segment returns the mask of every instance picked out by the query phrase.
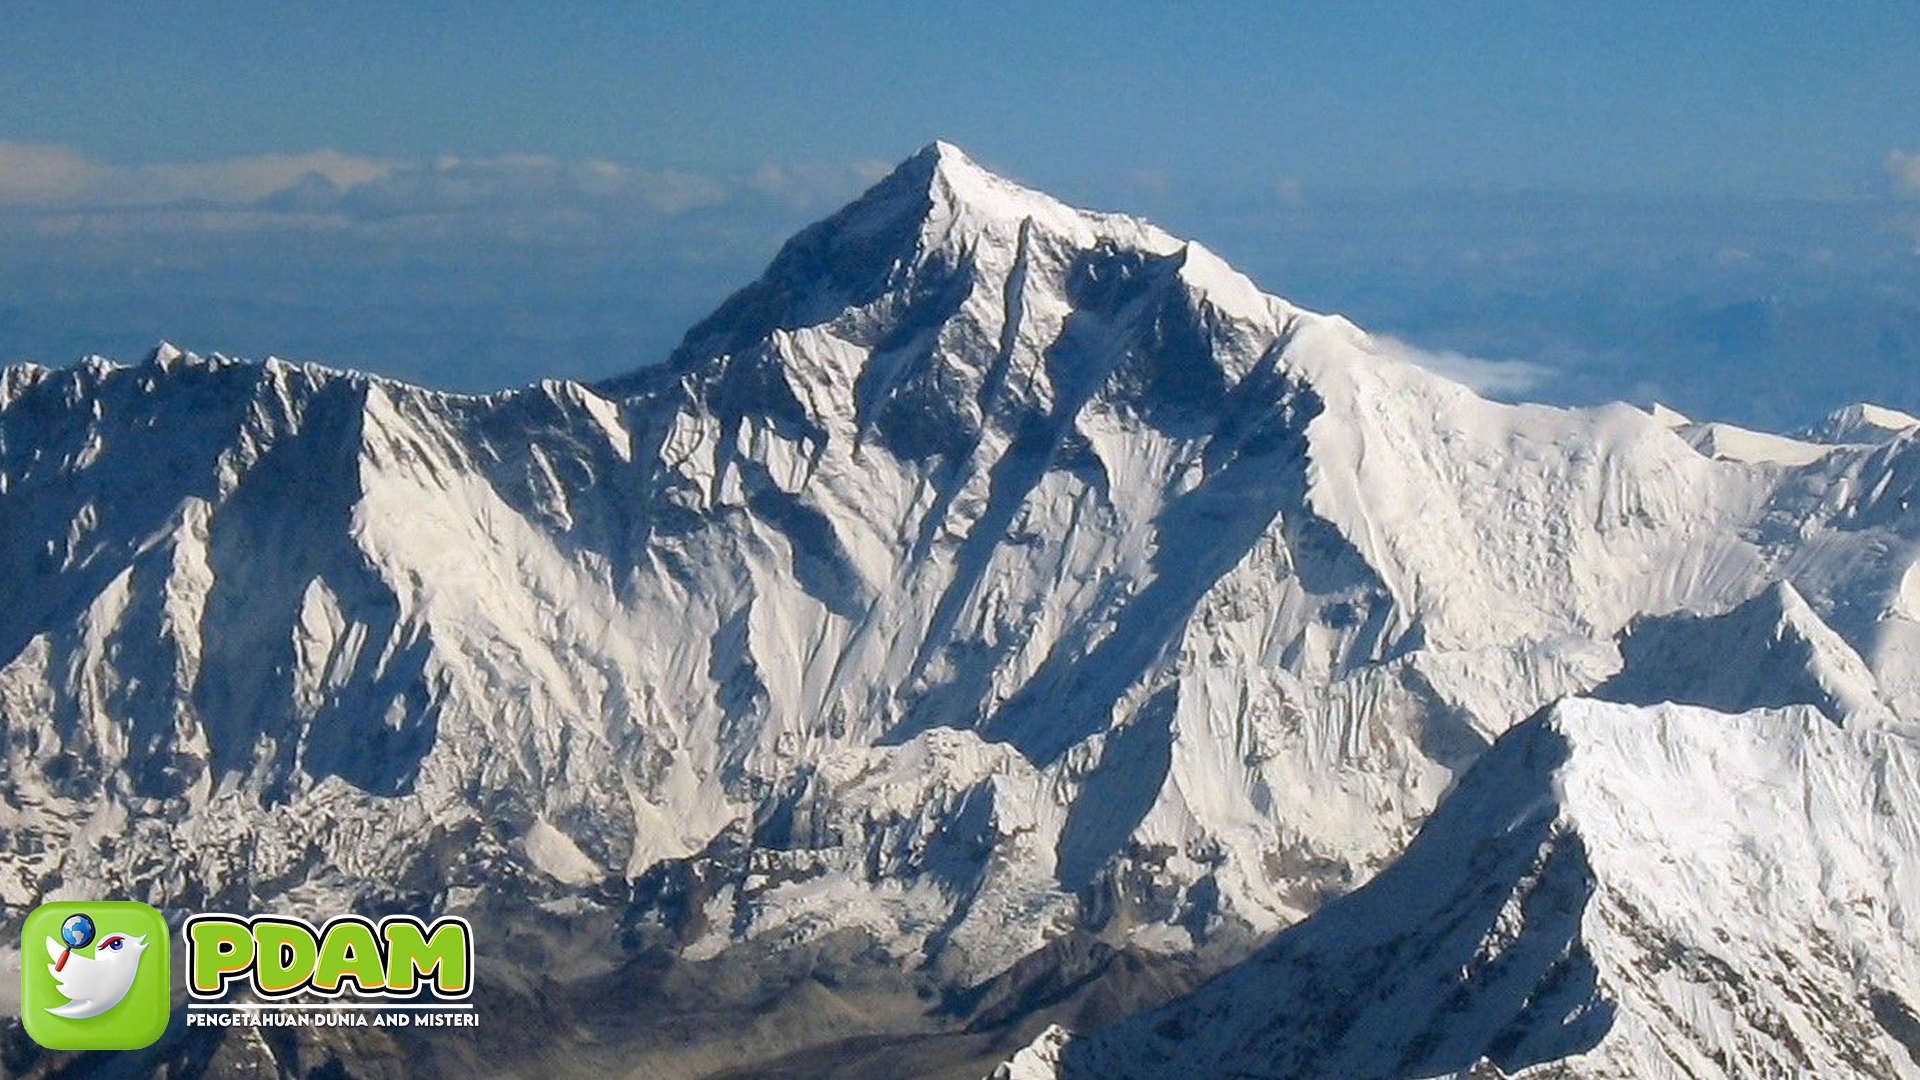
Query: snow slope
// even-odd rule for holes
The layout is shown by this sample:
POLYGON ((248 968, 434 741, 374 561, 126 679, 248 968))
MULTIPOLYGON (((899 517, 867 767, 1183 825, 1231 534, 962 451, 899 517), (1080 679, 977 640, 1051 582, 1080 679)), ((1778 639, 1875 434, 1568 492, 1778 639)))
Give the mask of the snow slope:
POLYGON ((10 915, 46 897, 112 891, 169 906, 463 906, 495 897, 616 915, 695 955, 846 930, 975 982, 1072 926, 1166 951, 1259 939, 1361 883, 1396 856, 1446 790, 1499 734, 1551 702, 1605 684, 1623 667, 1618 635, 1650 618, 1725 611, 1786 581, 1857 660, 1845 678, 1905 723, 1920 713, 1920 575, 1910 503, 1920 458, 1907 440, 1837 447, 1803 464, 1715 460, 1639 409, 1503 406, 1393 357, 1352 324, 1271 298, 1204 249, 1130 217, 1083 212, 989 174, 952 147, 935 143, 839 213, 793 238, 763 275, 692 330, 670 361, 600 387, 556 381, 486 396, 458 396, 311 366, 195 357, 164 346, 143 364, 7 368, 0 382, 0 738, 8 780, 0 893, 10 915))
POLYGON ((1641 704, 1676 701, 1732 712, 1809 703, 1835 722, 1892 723, 1895 717, 1880 698, 1873 675, 1854 650, 1817 616, 1790 583, 1782 582, 1725 613, 1711 617, 1686 613, 1637 619, 1622 638, 1623 669, 1592 693, 1597 698, 1641 704))
POLYGON ((1814 441, 1837 444, 1883 442, 1920 428, 1920 419, 1903 412, 1866 402, 1860 402, 1837 409, 1808 432, 1808 437, 1814 441))
POLYGON ((1682 706, 1634 708, 1573 699, 1513 730, 1465 776, 1403 858, 1356 893, 1328 905, 1245 963, 1181 1001, 1081 1040, 1052 1031, 1009 1063, 1014 1078, 1127 1077, 1415 1078, 1445 1075, 1605 1077, 1920 1076, 1920 928, 1920 742, 1881 730, 1842 729, 1804 709, 1733 716, 1682 706))

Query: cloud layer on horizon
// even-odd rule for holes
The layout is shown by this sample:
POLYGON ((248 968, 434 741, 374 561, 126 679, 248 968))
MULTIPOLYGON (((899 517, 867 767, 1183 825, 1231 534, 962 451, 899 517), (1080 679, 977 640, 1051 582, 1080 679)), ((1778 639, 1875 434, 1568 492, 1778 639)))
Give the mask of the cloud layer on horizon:
MULTIPOLYGON (((0 359, 66 363, 92 351, 133 358, 163 337, 203 352, 313 359, 456 389, 490 389, 551 375, 602 378, 664 358, 684 331, 757 274, 789 234, 853 197, 888 168, 878 163, 773 163, 727 176, 534 155, 387 160, 327 150, 195 162, 116 164, 52 145, 0 141, 0 359)), ((1884 197, 1790 201, 1486 191, 1362 193, 1272 183, 1249 190, 1172 166, 1079 179, 1068 200, 1141 214, 1205 243, 1266 288, 1308 307, 1345 313, 1397 353, 1498 397, 1570 402, 1659 399, 1694 415, 1789 427, 1859 397, 1920 411, 1920 210, 1920 153, 1892 153, 1884 197)))
POLYGON ((666 218, 743 201, 770 202, 804 210, 844 200, 885 173, 887 165, 870 162, 839 164, 768 164, 740 176, 712 176, 678 170, 646 168, 595 159, 565 160, 543 155, 445 156, 410 161, 357 156, 326 148, 301 154, 264 154, 197 162, 118 164, 101 161, 66 146, 0 140, 0 208, 39 216, 45 229, 64 232, 82 228, 233 231, 256 227, 332 227, 418 216, 534 214, 551 222, 566 213, 595 217, 666 218))

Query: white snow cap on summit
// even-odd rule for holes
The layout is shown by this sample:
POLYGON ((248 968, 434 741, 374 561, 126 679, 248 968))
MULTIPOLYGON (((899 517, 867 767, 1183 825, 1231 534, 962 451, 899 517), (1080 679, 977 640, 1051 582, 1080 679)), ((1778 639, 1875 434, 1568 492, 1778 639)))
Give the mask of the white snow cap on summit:
POLYGON ((1018 227, 1027 222, 1082 246, 1090 246, 1104 236, 1123 245, 1162 254, 1178 250, 1184 242, 1141 218, 1119 213, 1107 213, 1080 209, 986 169, 952 143, 937 140, 903 163, 895 173, 925 172, 936 207, 936 219, 942 211, 975 224, 996 223, 1004 227, 1018 227))
POLYGON ((930 144, 900 168, 928 168, 931 190, 937 206, 944 205, 956 220, 1010 235, 1013 230, 1030 227, 1055 236, 1077 248, 1091 248, 1103 242, 1146 253, 1181 256, 1180 276, 1196 293, 1205 295, 1218 309, 1244 317, 1261 317, 1275 310, 1291 311, 1293 306, 1261 291, 1256 284, 1199 242, 1177 237, 1146 220, 1132 215, 1078 208, 988 170, 951 142, 940 140, 930 144))

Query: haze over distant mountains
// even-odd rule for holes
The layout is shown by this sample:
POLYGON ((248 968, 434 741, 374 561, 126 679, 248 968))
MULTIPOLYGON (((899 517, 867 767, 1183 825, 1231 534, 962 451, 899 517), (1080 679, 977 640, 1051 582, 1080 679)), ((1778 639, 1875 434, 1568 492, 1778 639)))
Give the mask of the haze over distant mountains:
MULTIPOLYGON (((206 358, 163 345, 141 363, 7 368, 0 386, 0 732, 9 785, 0 896, 11 919, 48 892, 126 891, 165 907, 475 911, 549 986, 503 975, 490 992, 530 1013, 570 993, 599 1002, 757 1001, 719 1016, 790 1008, 859 1042, 715 1036, 683 1075, 844 1075, 850 1046, 922 1055, 872 1075, 1160 1076, 1920 1076, 1920 851, 1912 811, 1920 801, 1920 433, 1900 411, 1856 405, 1793 437, 1617 403, 1583 410, 1497 403, 1406 359, 1403 346, 1263 292, 1211 251, 1134 217, 1074 210, 935 143, 782 248, 762 275, 694 326, 668 360, 608 379, 467 396, 313 366, 206 358), (760 999, 739 987, 778 979, 804 996, 760 999), (847 971, 903 973, 884 994, 847 971), (597 960, 569 981, 572 948, 597 960)), ((488 1043, 493 1066, 543 1074, 631 1054, 583 1023, 542 1044, 488 1043)), ((238 1040, 166 1051, 241 1071, 274 1056, 238 1040)), ((378 1045, 303 1049, 352 1073, 389 1063, 378 1045)))
MULTIPOLYGON (((196 177, 240 168, 186 165, 112 175, 51 204, 0 205, 0 359, 55 363, 89 352, 136 356, 162 336, 201 350, 325 360, 447 389, 486 390, 547 377, 597 379, 667 355, 683 330, 762 264, 786 234, 884 174, 885 166, 798 163, 723 177, 519 156, 392 163, 316 153, 252 162, 249 184, 203 191, 182 187, 196 177)), ((1498 396, 1574 403, 1667 401, 1692 415, 1780 429, 1804 426, 1829 409, 1863 398, 1920 411, 1920 203, 1896 197, 1807 200, 1572 192, 1393 190, 1389 177, 1363 190, 1227 182, 1161 165, 1138 173, 1077 176, 1072 190, 1089 202, 1136 207, 1209 243, 1263 286, 1435 351, 1517 366, 1483 385, 1498 396)), ((0 168, 33 148, 0 143, 0 168)))

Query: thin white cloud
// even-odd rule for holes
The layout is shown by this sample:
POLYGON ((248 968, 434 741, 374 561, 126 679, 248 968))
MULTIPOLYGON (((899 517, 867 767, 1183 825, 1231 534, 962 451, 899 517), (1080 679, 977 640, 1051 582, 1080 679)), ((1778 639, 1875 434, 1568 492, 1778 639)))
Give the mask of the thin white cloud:
POLYGON ((1910 152, 1895 150, 1889 153, 1887 165, 1896 193, 1905 196, 1920 197, 1920 151, 1910 152))
POLYGON ((0 205, 65 205, 97 182, 103 169, 71 149, 53 145, 0 141, 0 205))
POLYGON ((133 166, 117 178, 122 188, 111 201, 125 205, 154 205, 201 200, 216 203, 253 203, 308 178, 319 178, 342 188, 364 185, 390 175, 398 167, 394 162, 363 158, 325 149, 297 155, 275 154, 241 157, 213 162, 133 166))
POLYGON ((664 220, 745 199, 807 209, 844 202, 887 171, 873 163, 768 165, 745 177, 721 178, 674 170, 655 170, 596 159, 570 160, 527 154, 400 161, 356 156, 332 150, 245 156, 211 161, 125 165, 102 162, 64 146, 0 141, 0 207, 47 213, 43 231, 243 231, 250 228, 326 226, 407 218, 459 218, 490 226, 500 221, 664 220))
POLYGON ((729 196, 729 188, 718 180, 690 173, 648 170, 597 160, 567 161, 539 155, 511 155, 488 158, 440 157, 429 162, 403 166, 359 186, 340 186, 339 205, 352 212, 376 216, 598 205, 667 216, 719 204, 729 196))
POLYGON ((114 165, 94 160, 70 148, 54 145, 0 141, 0 205, 61 208, 77 206, 148 207, 185 204, 248 205, 311 176, 342 187, 366 184, 393 172, 395 163, 324 150, 300 154, 252 155, 208 162, 114 165))
POLYGON ((1375 333, 1368 335, 1377 354, 1416 365, 1463 384, 1480 394, 1506 398, 1527 394, 1543 386, 1555 373, 1548 365, 1528 361, 1502 361, 1474 357, 1452 350, 1435 350, 1425 349, 1389 335, 1375 333))

